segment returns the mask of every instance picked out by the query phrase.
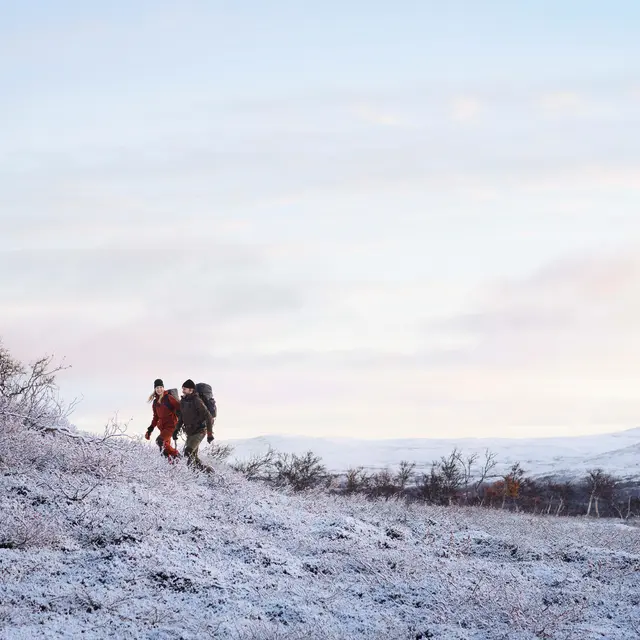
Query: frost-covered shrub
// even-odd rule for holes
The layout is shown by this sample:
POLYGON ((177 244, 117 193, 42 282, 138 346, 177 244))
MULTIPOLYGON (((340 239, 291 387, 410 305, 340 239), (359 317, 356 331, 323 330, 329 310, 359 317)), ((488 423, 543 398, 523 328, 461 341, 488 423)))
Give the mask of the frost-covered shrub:
POLYGON ((210 460, 219 462, 223 462, 227 460, 232 454, 234 449, 232 445, 226 444, 222 444, 215 442, 210 445, 211 446, 205 448, 206 455, 210 460))
POLYGON ((289 488, 295 491, 302 491, 316 488, 324 485, 328 487, 332 480, 321 460, 321 458, 309 451, 301 455, 277 452, 270 448, 267 452, 260 454, 255 454, 247 460, 235 462, 232 466, 233 469, 243 474, 247 479, 254 480, 258 479, 269 482, 281 488, 289 488))
POLYGON ((73 407, 73 402, 69 407, 59 399, 56 376, 67 367, 62 364, 56 365, 52 356, 45 356, 32 363, 26 365, 16 360, 0 342, 0 416, 6 419, 12 418, 17 420, 26 427, 48 430, 54 429, 73 430, 67 418, 73 407))
POLYGON ((368 486, 369 480, 369 474, 362 466, 348 469, 345 478, 344 489, 347 494, 354 494, 363 491, 368 486))
POLYGON ((57 521, 46 512, 25 504, 24 500, 0 496, 0 512, 2 516, 0 520, 0 549, 16 549, 41 548, 55 546, 59 544, 63 538, 62 530, 57 521))
POLYGON ((241 473, 249 480, 261 479, 266 480, 270 479, 273 473, 273 469, 274 463, 278 454, 270 447, 267 451, 261 454, 254 454, 247 460, 241 461, 237 461, 232 464, 233 469, 241 473))
POLYGON ((327 471, 320 458, 309 451, 302 455, 290 454, 279 454, 274 463, 275 476, 274 479, 276 484, 290 486, 296 491, 300 491, 316 487, 327 480, 327 471))

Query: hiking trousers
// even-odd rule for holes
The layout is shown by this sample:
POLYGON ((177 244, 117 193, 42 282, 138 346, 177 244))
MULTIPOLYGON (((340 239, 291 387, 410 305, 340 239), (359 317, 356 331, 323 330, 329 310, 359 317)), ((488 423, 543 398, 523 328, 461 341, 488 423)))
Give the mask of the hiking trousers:
POLYGON ((173 447, 171 442, 174 429, 172 426, 160 429, 160 435, 156 439, 156 443, 160 449, 161 453, 170 460, 177 457, 180 455, 177 449, 173 447))
POLYGON ((189 466, 193 466, 202 470, 211 471, 213 470, 201 462, 198 456, 198 450, 201 443, 205 437, 206 432, 203 430, 187 436, 187 438, 184 450, 184 456, 187 457, 187 463, 189 466))

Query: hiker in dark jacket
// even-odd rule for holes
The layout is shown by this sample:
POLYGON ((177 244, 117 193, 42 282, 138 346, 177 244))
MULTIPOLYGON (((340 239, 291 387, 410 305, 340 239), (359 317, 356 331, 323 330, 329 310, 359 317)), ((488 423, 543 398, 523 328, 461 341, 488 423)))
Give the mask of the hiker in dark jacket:
POLYGON ((209 467, 203 465, 198 456, 198 449, 205 436, 206 429, 207 442, 211 443, 214 439, 213 432, 213 419, 207 407, 195 390, 195 383, 190 379, 185 381, 182 388, 183 394, 180 403, 180 418, 173 435, 175 440, 183 428, 187 437, 183 453, 187 458, 188 465, 192 465, 204 470, 211 471, 209 467))
POLYGON ((171 439, 178 422, 178 412, 180 408, 180 402, 172 395, 164 389, 164 385, 162 379, 156 379, 154 383, 154 391, 147 401, 152 402, 153 417, 152 421, 145 434, 145 438, 149 440, 155 428, 159 428, 160 433, 156 440, 162 454, 171 461, 180 455, 177 449, 172 446, 171 439))

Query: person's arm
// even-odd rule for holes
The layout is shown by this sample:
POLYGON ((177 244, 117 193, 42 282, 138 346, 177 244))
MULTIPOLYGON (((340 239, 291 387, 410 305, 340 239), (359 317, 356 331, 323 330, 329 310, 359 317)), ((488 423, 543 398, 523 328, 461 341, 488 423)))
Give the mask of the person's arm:
POLYGON ((180 411, 178 409, 177 413, 179 417, 178 422, 174 430, 173 435, 173 440, 177 440, 181 430, 182 430, 183 426, 183 421, 182 416, 180 411))
POLYGON ((204 421, 206 424, 207 434, 209 443, 213 438, 213 419, 207 407, 203 401, 199 396, 197 400, 198 411, 200 420, 204 421))
POLYGON ((159 418, 156 407, 156 402, 155 399, 152 405, 153 417, 151 424, 149 428, 152 430, 158 425, 159 418))
POLYGON ((151 425, 148 428, 145 435, 145 439, 149 440, 152 433, 154 429, 158 424, 159 419, 157 414, 155 400, 152 406, 153 416, 151 425))

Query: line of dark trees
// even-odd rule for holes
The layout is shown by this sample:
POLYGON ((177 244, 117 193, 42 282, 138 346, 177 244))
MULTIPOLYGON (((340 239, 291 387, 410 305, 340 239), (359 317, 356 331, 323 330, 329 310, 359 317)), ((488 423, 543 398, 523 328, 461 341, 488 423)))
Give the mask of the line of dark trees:
POLYGON ((290 487, 297 491, 320 487, 337 494, 360 495, 373 499, 399 500, 449 506, 473 506, 558 516, 612 517, 627 520, 640 517, 640 482, 626 482, 598 468, 589 470, 583 477, 573 480, 560 479, 551 476, 534 478, 527 476, 520 463, 514 463, 506 473, 496 474, 497 455, 487 450, 482 458, 476 454, 465 455, 456 448, 450 454, 433 462, 428 472, 418 471, 415 463, 403 461, 394 472, 387 468, 376 471, 368 471, 362 467, 352 468, 343 474, 330 474, 321 459, 310 451, 302 455, 277 453, 273 449, 232 466, 250 479, 259 479, 281 487, 290 487))

